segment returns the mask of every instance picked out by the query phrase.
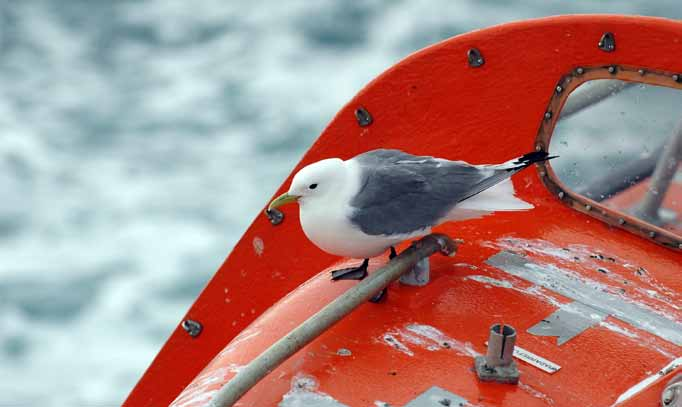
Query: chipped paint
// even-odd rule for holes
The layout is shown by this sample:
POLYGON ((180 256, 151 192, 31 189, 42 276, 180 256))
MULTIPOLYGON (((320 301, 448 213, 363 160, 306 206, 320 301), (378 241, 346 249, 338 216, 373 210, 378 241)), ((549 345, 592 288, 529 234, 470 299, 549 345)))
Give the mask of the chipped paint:
POLYGON ((551 406, 555 404, 553 399, 547 395, 525 383, 519 382, 517 386, 527 393, 536 398, 543 400, 546 404, 551 406))
POLYGON ((409 356, 414 356, 414 353, 405 345, 400 341, 391 333, 386 333, 382 338, 383 342, 405 354, 409 356))
POLYGON ((670 363, 661 369, 656 373, 646 378, 633 386, 620 395, 617 399, 612 406, 615 406, 624 402, 643 390, 658 380, 674 370, 678 367, 682 366, 682 357, 678 357, 670 362, 670 363))
POLYGON ((573 271, 550 264, 541 265, 532 262, 526 258, 517 254, 506 252, 500 252, 487 260, 486 263, 510 274, 521 278, 608 314, 622 321, 660 337, 677 345, 682 345, 682 324, 677 322, 675 317, 640 302, 605 284, 583 276, 573 271))
POLYGON ((329 395, 318 390, 319 385, 315 378, 311 376, 299 373, 292 380, 290 391, 283 395, 282 399, 277 407, 349 407, 339 402, 329 395))
POLYGON ((256 236, 253 240, 252 243, 254 251, 258 257, 262 256, 265 247, 264 242, 260 237, 256 236))
POLYGON ((383 335, 380 342, 384 343, 410 356, 414 356, 414 352, 407 344, 429 351, 450 350, 464 356, 474 357, 480 355, 469 342, 462 342, 451 337, 445 334, 435 327, 429 325, 414 323, 410 323, 401 328, 396 328, 389 331, 383 335))
POLYGON ((471 280, 483 283, 494 286, 508 288, 513 288, 512 283, 506 280, 501 280, 482 275, 472 275, 465 277, 465 280, 471 280))

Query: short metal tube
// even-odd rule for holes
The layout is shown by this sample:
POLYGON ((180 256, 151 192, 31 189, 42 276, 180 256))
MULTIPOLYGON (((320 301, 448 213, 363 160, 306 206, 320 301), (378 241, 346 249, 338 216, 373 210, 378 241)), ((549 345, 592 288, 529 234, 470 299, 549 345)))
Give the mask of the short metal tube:
POLYGON ((490 329, 486 359, 486 364, 488 367, 507 366, 511 364, 512 358, 517 336, 514 328, 508 325, 498 324, 493 324, 490 329))

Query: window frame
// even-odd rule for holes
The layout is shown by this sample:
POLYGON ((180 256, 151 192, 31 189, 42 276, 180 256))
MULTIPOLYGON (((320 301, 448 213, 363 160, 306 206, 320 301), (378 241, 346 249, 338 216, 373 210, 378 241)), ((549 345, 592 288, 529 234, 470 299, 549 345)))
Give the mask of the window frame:
MULTIPOLYGON (((589 81, 601 79, 616 79, 629 82, 660 86, 682 90, 682 73, 663 71, 649 68, 618 65, 601 65, 597 66, 578 66, 562 77, 556 85, 542 119, 536 139, 536 151, 548 151, 552 135, 563 108, 570 94, 581 85, 589 81)), ((675 250, 682 251, 682 237, 662 228, 646 222, 629 214, 612 209, 594 200, 573 191, 561 181, 551 167, 551 162, 542 162, 537 165, 540 178, 549 191, 562 202, 575 210, 597 219, 615 227, 626 230, 634 234, 675 250)))

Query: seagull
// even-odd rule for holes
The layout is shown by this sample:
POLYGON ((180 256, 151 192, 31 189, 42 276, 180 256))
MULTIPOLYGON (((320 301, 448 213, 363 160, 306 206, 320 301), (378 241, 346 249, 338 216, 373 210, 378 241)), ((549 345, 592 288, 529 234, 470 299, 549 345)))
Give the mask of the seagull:
POLYGON ((268 211, 289 203, 298 202, 302 229, 308 239, 325 252, 344 257, 364 259, 360 266, 332 271, 332 280, 352 279, 360 280, 367 276, 369 258, 380 255, 390 248, 390 259, 396 256, 394 246, 400 242, 429 234, 432 227, 448 222, 477 218, 499 211, 515 211, 532 209, 532 205, 514 196, 514 190, 509 178, 532 164, 555 158, 542 151, 532 152, 501 164, 491 165, 473 165, 463 161, 455 161, 427 156, 416 156, 396 149, 375 149, 346 160, 335 158, 324 159, 306 166, 296 173, 288 191, 270 202, 268 211))

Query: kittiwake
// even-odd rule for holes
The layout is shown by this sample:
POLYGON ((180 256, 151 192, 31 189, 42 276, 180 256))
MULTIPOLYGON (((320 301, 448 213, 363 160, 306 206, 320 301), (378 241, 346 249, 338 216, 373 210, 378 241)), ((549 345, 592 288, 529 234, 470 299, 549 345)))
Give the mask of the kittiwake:
POLYGON ((381 254, 390 248, 393 257, 395 253, 393 246, 403 241, 428 234, 433 227, 445 222, 477 218, 499 211, 531 210, 532 205, 514 196, 514 189, 509 177, 534 163, 551 159, 545 151, 532 152, 501 164, 491 165, 477 165, 428 156, 415 156, 399 150, 377 149, 360 154, 350 159, 329 158, 308 165, 296 173, 288 191, 271 202, 268 210, 296 201, 299 205, 301 226, 308 239, 321 249, 331 254, 365 260, 359 267, 333 271, 332 279, 363 279, 367 274, 368 259, 381 254))

